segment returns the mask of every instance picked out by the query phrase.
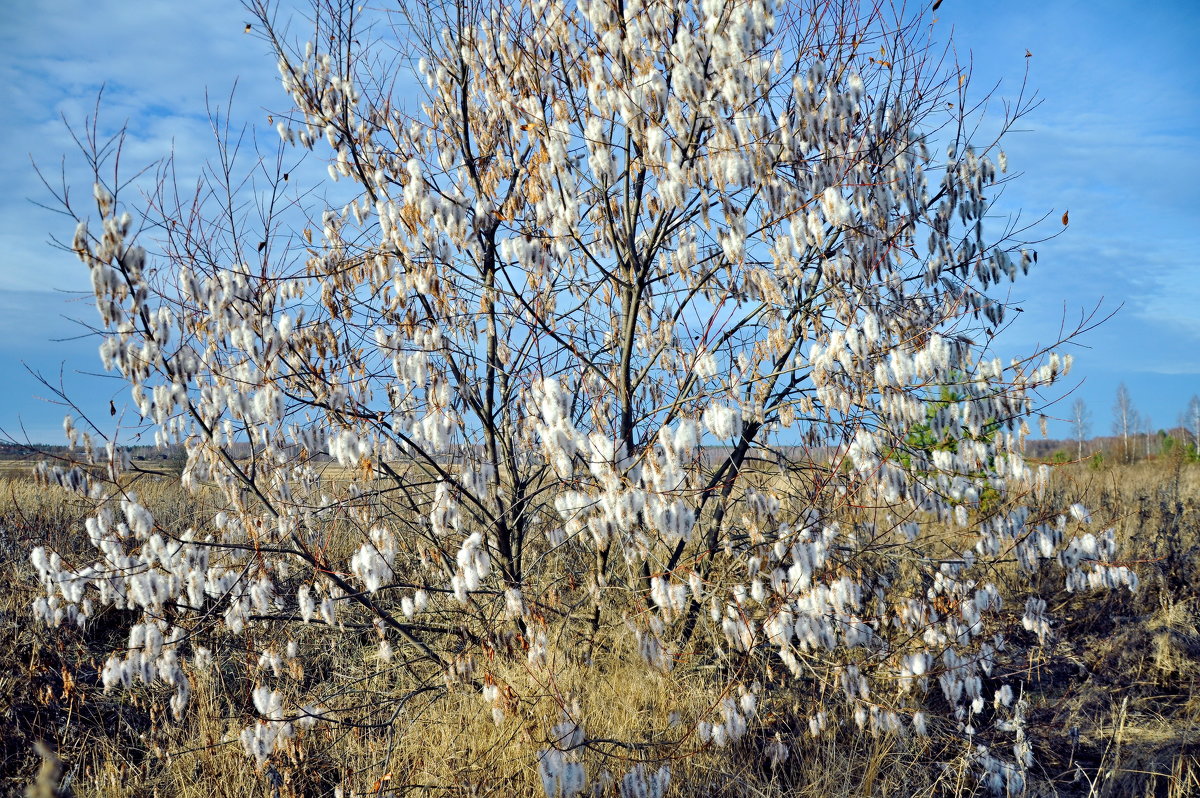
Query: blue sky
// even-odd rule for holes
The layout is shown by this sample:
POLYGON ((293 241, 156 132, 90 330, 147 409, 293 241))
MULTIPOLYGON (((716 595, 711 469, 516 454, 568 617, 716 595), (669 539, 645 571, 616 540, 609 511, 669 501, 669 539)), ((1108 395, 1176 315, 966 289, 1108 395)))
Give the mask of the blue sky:
MULTIPOLYGON (((1120 309, 1113 319, 1082 339, 1073 376, 1082 382, 1077 391, 1093 410, 1093 434, 1109 434, 1115 387, 1125 380, 1139 410, 1159 428, 1174 425, 1190 395, 1200 392, 1200 71, 1194 56, 1195 35, 1200 29, 1200 3, 1073 2, 972 3, 946 0, 938 11, 939 23, 953 26, 960 56, 973 59, 976 89, 998 84, 999 99, 1018 92, 1028 49, 1029 83, 1043 101, 1006 143, 1010 168, 1026 173, 1009 188, 1006 202, 1034 216, 1050 212, 1046 233, 1056 232, 1062 211, 1070 211, 1071 226, 1039 247, 1041 267, 1013 288, 1026 311, 1007 342, 1015 350, 1052 337, 1065 317, 1069 323, 1100 302, 1103 312, 1120 309)), ((1062 416, 1067 414, 1070 400, 1059 404, 1062 416)))
MULTIPOLYGON (((1024 173, 1006 191, 1004 205, 1030 220, 1049 217, 1034 233, 1060 234, 1039 246, 1040 265, 1011 292, 1025 310, 1003 344, 1014 354, 1058 339, 1059 330, 1095 307, 1118 314, 1075 346, 1074 394, 1056 407, 1064 417, 1074 396, 1084 397, 1093 412, 1093 434, 1108 434, 1116 385, 1126 381, 1136 406, 1159 427, 1171 426, 1200 385, 1200 64, 1194 51, 1200 4, 1181 2, 983 2, 945 0, 936 15, 939 36, 953 32, 958 56, 972 63, 975 93, 995 87, 994 103, 1016 96, 1026 71, 1042 102, 1006 141, 1010 170, 1024 173), (1057 219, 1068 209, 1072 223, 1064 230, 1057 219)), ((0 135, 0 281, 0 428, 42 442, 60 442, 63 410, 38 398, 48 394, 25 370, 23 363, 65 383, 93 411, 125 395, 117 381, 84 375, 99 370, 95 340, 68 340, 82 331, 70 318, 90 319, 95 313, 86 296, 87 276, 79 261, 48 246, 50 235, 70 238, 72 225, 30 202, 50 200, 30 167, 31 156, 54 174, 64 153, 69 177, 84 192, 88 183, 60 117, 77 122, 93 110, 99 86, 106 85, 102 120, 111 127, 129 121, 128 163, 150 163, 173 149, 182 174, 194 173, 211 150, 212 136, 204 109, 206 93, 223 106, 236 80, 235 119, 263 124, 267 110, 285 108, 273 61, 260 41, 243 33, 248 15, 232 0, 196 3, 102 0, 0 0, 6 22, 0 33, 0 96, 9 112, 0 135)), ((1051 435, 1067 436, 1066 425, 1051 424, 1051 435)))

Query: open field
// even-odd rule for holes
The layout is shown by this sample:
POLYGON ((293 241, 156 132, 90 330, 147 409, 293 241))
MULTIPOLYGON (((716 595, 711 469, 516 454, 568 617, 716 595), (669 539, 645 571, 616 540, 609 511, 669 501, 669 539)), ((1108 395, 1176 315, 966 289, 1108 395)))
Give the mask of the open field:
MULTIPOLYGON (((34 485, 20 465, 0 469, 0 577, 5 585, 0 616, 0 795, 21 795, 40 767, 34 743, 45 740, 61 760, 59 794, 104 796, 512 795, 539 796, 537 730, 552 724, 563 702, 580 701, 590 737, 614 740, 604 755, 627 768, 640 754, 620 743, 632 728, 671 738, 679 713, 700 715, 723 698, 712 693, 701 668, 680 668, 668 675, 633 666, 637 653, 618 644, 597 654, 605 685, 573 683, 594 675, 595 669, 559 667, 554 683, 539 682, 539 674, 498 650, 487 677, 504 686, 501 722, 472 690, 410 696, 397 666, 379 662, 371 635, 348 630, 341 644, 293 675, 296 684, 316 693, 337 683, 351 702, 357 695, 379 703, 375 726, 317 727, 300 736, 262 771, 244 755, 235 737, 253 713, 244 687, 251 651, 235 652, 193 680, 192 704, 180 722, 158 712, 153 687, 105 695, 97 681, 104 657, 123 644, 129 621, 117 610, 100 614, 84 631, 43 629, 31 620, 30 603, 38 593, 27 554, 34 544, 50 542, 64 554, 85 549, 78 510, 61 490, 34 485)), ((1057 468, 1050 493, 1083 499, 1100 524, 1118 528, 1123 557, 1142 577, 1139 593, 1105 592, 1073 596, 1052 610, 1059 623, 1045 648, 1030 636, 1012 640, 1001 663, 1006 677, 1023 682, 1036 758, 1030 795, 1183 797, 1200 791, 1200 465, 1161 461, 1100 468, 1075 465, 1057 468)), ((671 795, 693 795, 690 785, 702 784, 706 795, 970 795, 974 788, 965 768, 934 767, 930 762, 956 762, 952 734, 925 738, 836 734, 815 741, 798 734, 787 707, 810 699, 794 683, 772 695, 759 729, 728 749, 680 745, 674 753, 671 795), (793 756, 777 769, 768 762, 767 748, 777 732, 792 742, 793 756)), ((169 477, 143 479, 138 492, 156 516, 186 525, 198 507, 169 477)), ((1005 603, 1017 615, 1024 597, 1008 595, 1005 603)))

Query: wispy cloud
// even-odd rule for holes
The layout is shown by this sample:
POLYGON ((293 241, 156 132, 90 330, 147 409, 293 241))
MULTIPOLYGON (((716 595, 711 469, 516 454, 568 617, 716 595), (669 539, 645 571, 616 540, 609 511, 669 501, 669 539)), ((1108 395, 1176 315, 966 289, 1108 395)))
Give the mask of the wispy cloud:
POLYGON ((72 183, 86 191, 87 175, 63 119, 78 127, 95 111, 97 95, 104 88, 100 130, 108 134, 127 124, 128 132, 123 158, 128 167, 149 165, 173 152, 182 174, 196 173, 211 150, 212 134, 205 102, 225 106, 235 82, 238 86, 234 116, 252 122, 264 116, 261 108, 286 105, 266 45, 244 32, 245 12, 235 3, 213 4, 40 1, 11 12, 0 37, 0 77, 9 118, 18 122, 0 128, 0 147, 11 156, 0 163, 0 180, 7 190, 0 219, 0 240, 4 240, 0 290, 26 290, 87 283, 75 262, 44 247, 46 238, 71 234, 69 224, 30 203, 51 201, 30 167, 30 157, 55 178, 62 162, 72 183))

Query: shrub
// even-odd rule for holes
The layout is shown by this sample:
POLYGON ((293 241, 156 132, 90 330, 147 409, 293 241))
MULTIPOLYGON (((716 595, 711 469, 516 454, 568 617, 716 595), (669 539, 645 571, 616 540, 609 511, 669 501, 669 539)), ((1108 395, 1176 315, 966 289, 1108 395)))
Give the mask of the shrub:
MULTIPOLYGON (((181 483, 209 509, 185 522, 151 515, 122 475, 130 465, 117 443, 66 425, 71 442, 102 471, 47 467, 43 476, 93 502, 85 530, 97 559, 69 561, 40 546, 32 556, 46 590, 34 613, 48 624, 88 624, 103 605, 134 610, 139 620, 101 669, 106 690, 156 683, 176 718, 186 718, 194 680, 249 650, 249 660, 218 675, 245 684, 241 744, 260 767, 270 768, 315 725, 386 728, 439 702, 531 741, 546 795, 575 795, 586 788, 658 796, 692 756, 734 745, 756 749, 774 773, 803 738, 938 736, 942 758, 966 756, 988 790, 1020 792, 1031 760, 1019 682, 994 671, 1008 626, 992 570, 1013 558, 1027 576, 1056 561, 1070 590, 1120 586, 1133 578, 1080 504, 1043 520, 1021 506, 1048 478, 1020 454, 1034 395, 1066 373, 1070 360, 1045 350, 1006 366, 986 348, 1009 310, 991 292, 1037 259, 1008 238, 986 239, 983 222, 1007 165, 998 141, 968 142, 966 87, 956 71, 934 71, 921 20, 852 4, 542 2, 410 8, 401 45, 353 6, 318 7, 311 42, 293 50, 264 6, 259 10, 294 109, 278 116, 281 146, 328 152, 330 178, 351 183, 350 199, 303 223, 268 190, 244 198, 230 170, 200 192, 212 205, 173 206, 165 189, 139 209, 140 229, 113 181, 95 181, 95 223, 78 209, 73 249, 90 271, 103 330, 102 363, 130 383, 131 398, 158 442, 186 448, 181 483), (405 117, 384 54, 411 50, 423 91, 420 116, 405 117), (665 684, 637 710, 603 699, 629 680, 630 667, 665 684), (351 674, 323 664, 332 648, 362 665, 351 674)), ((1020 623, 1040 641, 1051 633, 1045 600, 1029 596, 1020 623)), ((90 151, 98 176, 111 150, 90 151)))

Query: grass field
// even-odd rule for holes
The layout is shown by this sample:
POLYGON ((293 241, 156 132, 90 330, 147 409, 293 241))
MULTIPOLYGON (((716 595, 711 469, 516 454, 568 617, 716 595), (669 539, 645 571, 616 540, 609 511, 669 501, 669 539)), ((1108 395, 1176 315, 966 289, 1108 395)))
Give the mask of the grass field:
MULTIPOLYGON (((124 796, 539 795, 536 730, 551 725, 562 702, 581 701, 589 736, 617 741, 632 727, 670 738, 681 706, 697 713, 719 701, 696 669, 657 674, 631 665, 637 654, 613 648, 590 669, 563 667, 549 684, 516 661, 495 660, 492 673, 507 689, 496 701, 506 714, 499 724, 477 693, 446 691, 436 698, 418 695, 389 705, 377 727, 317 727, 298 738, 268 768, 256 769, 235 738, 253 712, 245 687, 246 662, 231 658, 194 680, 192 704, 180 722, 160 712, 152 687, 105 695, 97 679, 107 653, 122 646, 129 620, 109 609, 83 630, 43 629, 31 620, 30 603, 38 593, 27 554, 38 543, 51 543, 64 554, 85 550, 79 508, 60 490, 33 484, 28 463, 0 462, 0 579, 5 584, 0 619, 0 795, 21 795, 34 783, 34 795, 124 796)), ((1068 597, 1052 608, 1058 623, 1046 647, 1027 640, 1008 651, 1005 675, 1023 682, 1036 758, 1030 795, 1188 797, 1200 790, 1200 465, 1163 460, 1123 466, 1057 468, 1050 492, 1083 500, 1102 524, 1117 526, 1125 559, 1142 577, 1139 593, 1108 592, 1068 597)), ((763 731, 729 748, 679 746, 672 761, 672 795, 753 796, 970 795, 975 788, 964 766, 967 750, 946 749, 944 738, 838 735, 793 744, 793 756, 776 769, 765 756, 772 729, 785 730, 785 719, 762 716, 763 731)), ((378 661, 370 636, 348 634, 343 644, 307 664, 294 681, 318 692, 325 685, 350 685, 363 696, 401 695, 404 687, 394 668, 378 661)), ((201 500, 184 495, 171 476, 144 478, 138 492, 157 517, 189 521, 201 500)), ((640 753, 614 742, 606 755, 624 772, 640 753)), ((773 697, 772 706, 786 707, 787 695, 773 697)), ((1015 613, 1024 599, 1008 596, 1015 613)))

